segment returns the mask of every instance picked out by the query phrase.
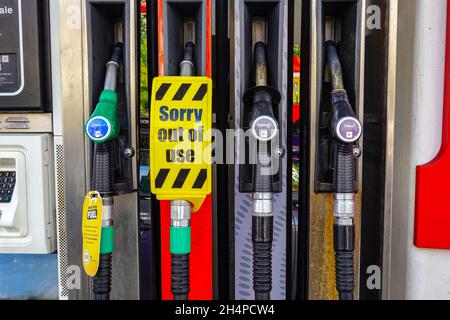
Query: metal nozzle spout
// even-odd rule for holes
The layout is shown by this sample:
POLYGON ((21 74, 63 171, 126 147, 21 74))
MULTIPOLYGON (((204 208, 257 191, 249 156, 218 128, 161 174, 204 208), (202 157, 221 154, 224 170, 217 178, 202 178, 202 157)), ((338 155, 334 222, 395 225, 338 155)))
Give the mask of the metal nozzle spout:
POLYGON ((117 43, 113 51, 112 57, 110 61, 109 61, 107 65, 107 69, 105 79, 104 90, 106 90, 115 91, 117 87, 117 80, 120 67, 120 62, 122 59, 123 51, 122 47, 122 43, 117 43))
POLYGON ((333 41, 327 41, 326 46, 327 50, 328 64, 330 70, 332 81, 332 91, 345 90, 344 85, 342 68, 337 51, 335 45, 333 41))
POLYGON ((187 42, 185 46, 183 59, 181 63, 180 64, 180 75, 183 76, 193 76, 195 72, 194 63, 194 54, 195 46, 193 42, 189 41, 190 42, 187 42))
POLYGON ((254 52, 255 66, 256 80, 255 78, 256 84, 256 86, 267 86, 267 66, 266 51, 266 47, 265 43, 260 41, 255 44, 254 52))

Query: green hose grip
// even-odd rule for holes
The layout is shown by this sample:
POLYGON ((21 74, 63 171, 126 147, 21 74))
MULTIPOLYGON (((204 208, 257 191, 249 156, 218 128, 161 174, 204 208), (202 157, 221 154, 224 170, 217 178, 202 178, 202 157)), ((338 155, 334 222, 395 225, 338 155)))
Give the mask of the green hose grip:
POLYGON ((173 254, 180 255, 189 254, 191 251, 191 227, 182 228, 178 228, 172 227, 170 230, 170 253, 173 254))
POLYGON ((100 254, 112 254, 114 249, 114 229, 113 225, 108 227, 102 227, 101 239, 100 244, 100 254))
POLYGON ((104 143, 117 138, 120 131, 120 125, 118 115, 118 97, 116 92, 109 90, 104 90, 101 94, 99 101, 93 113, 85 125, 85 130, 86 134, 90 140, 96 143, 104 143))

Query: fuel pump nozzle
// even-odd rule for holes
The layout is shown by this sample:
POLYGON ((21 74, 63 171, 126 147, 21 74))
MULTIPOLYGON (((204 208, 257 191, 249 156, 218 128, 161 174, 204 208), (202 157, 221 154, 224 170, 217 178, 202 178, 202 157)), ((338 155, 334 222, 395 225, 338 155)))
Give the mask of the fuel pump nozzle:
POLYGON ((118 42, 113 51, 112 57, 107 66, 104 88, 97 105, 85 128, 86 133, 89 139, 95 143, 94 148, 94 156, 92 176, 92 189, 100 193, 103 203, 102 228, 100 246, 100 254, 99 269, 93 281, 94 300, 109 300, 112 282, 112 258, 114 243, 113 211, 114 207, 113 190, 113 177, 111 141, 117 138, 119 134, 119 123, 117 111, 117 95, 116 91, 118 75, 120 68, 120 62, 122 58, 122 44, 118 42))
POLYGON ((256 300, 270 300, 270 295, 272 288, 272 254, 273 232, 273 181, 272 152, 272 145, 278 134, 279 127, 274 114, 273 105, 278 104, 281 98, 279 92, 274 88, 267 86, 268 81, 267 72, 266 46, 264 42, 257 42, 254 47, 255 87, 249 90, 244 97, 245 105, 251 105, 249 118, 251 132, 257 147, 256 164, 253 168, 252 217, 253 266, 253 284, 256 300))
MULTIPOLYGON (((171 201, 171 218, 170 241, 171 263, 171 288, 174 300, 188 300, 188 296, 190 291, 190 268, 191 232, 191 205, 189 201, 182 200, 171 201)), ((194 76, 194 44, 190 41, 186 43, 182 62, 180 64, 180 76, 194 76)))
POLYGON ((355 168, 356 162, 354 150, 355 144, 360 138, 362 134, 362 126, 349 102, 348 96, 344 86, 342 69, 339 57, 334 42, 330 41, 326 43, 327 48, 328 66, 331 74, 332 84, 331 100, 332 102, 332 111, 331 128, 335 141, 336 146, 335 151, 335 182, 334 205, 334 244, 336 259, 336 287, 339 293, 340 300, 353 300, 354 282, 354 259, 355 237, 355 226, 354 222, 355 212, 355 168))

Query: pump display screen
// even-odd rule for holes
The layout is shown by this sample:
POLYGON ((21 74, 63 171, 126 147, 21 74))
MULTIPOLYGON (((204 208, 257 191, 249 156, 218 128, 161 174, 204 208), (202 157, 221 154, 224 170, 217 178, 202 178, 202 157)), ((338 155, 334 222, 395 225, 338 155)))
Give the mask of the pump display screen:
POLYGON ((50 63, 49 12, 48 2, 44 1, 12 0, 0 0, 0 112, 22 112, 27 111, 36 112, 51 111, 52 107, 51 102, 49 70, 50 63))
POLYGON ((14 95, 19 94, 22 85, 21 68, 21 56, 23 49, 22 44, 23 32, 22 28, 21 1, 13 0, 4 0, 0 2, 0 95, 14 95))

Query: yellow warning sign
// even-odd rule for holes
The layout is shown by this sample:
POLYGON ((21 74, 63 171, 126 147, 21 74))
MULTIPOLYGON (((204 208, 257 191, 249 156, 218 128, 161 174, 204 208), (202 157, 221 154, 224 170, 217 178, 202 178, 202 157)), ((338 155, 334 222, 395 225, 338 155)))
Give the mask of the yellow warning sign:
POLYGON ((198 210, 206 197, 211 193, 211 177, 212 151, 211 138, 212 116, 212 83, 210 79, 205 77, 159 77, 154 79, 153 83, 150 134, 150 149, 151 187, 152 193, 156 195, 159 200, 183 200, 190 201, 194 206, 193 211, 198 210))
POLYGON ((83 248, 82 252, 83 266, 87 275, 94 277, 97 273, 99 267, 100 245, 102 226, 102 212, 103 204, 101 196, 98 192, 89 192, 85 199, 83 207, 82 228, 82 236, 83 248))

